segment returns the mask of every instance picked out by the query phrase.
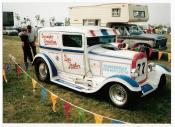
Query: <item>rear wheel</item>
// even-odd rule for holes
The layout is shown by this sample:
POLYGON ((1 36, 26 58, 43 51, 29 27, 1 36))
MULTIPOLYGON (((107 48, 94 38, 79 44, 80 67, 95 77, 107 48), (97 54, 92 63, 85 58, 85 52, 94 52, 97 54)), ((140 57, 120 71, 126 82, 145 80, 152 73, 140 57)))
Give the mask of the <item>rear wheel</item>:
POLYGON ((162 91, 166 84, 166 77, 164 73, 160 78, 160 79, 157 90, 158 92, 162 91))
POLYGON ((127 107, 132 100, 132 98, 133 98, 131 93, 127 88, 122 85, 118 83, 116 84, 114 84, 109 87, 109 95, 110 99, 113 103, 114 104, 118 107, 121 108, 127 107))
POLYGON ((41 81, 45 82, 49 82, 50 80, 49 74, 49 70, 47 65, 45 61, 41 58, 39 59, 37 59, 35 63, 35 70, 37 78, 41 81))

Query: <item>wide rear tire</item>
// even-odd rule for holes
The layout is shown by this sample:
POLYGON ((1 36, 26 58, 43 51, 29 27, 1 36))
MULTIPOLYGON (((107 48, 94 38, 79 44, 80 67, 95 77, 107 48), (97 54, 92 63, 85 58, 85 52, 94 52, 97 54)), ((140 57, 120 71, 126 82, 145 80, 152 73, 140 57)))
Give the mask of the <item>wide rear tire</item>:
POLYGON ((131 91, 127 90, 129 89, 127 88, 121 84, 117 83, 116 84, 112 84, 109 88, 109 97, 113 104, 119 108, 125 108, 129 106, 129 105, 133 100, 133 93, 132 95, 131 91))
POLYGON ((160 78, 159 84, 158 85, 157 92, 161 92, 164 88, 166 84, 166 77, 164 73, 160 78))

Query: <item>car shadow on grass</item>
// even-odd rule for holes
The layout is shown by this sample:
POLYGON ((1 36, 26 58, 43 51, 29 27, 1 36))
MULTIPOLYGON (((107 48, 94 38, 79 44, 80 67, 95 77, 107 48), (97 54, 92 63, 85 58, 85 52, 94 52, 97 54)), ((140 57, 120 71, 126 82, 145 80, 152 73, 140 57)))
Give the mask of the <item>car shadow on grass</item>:
MULTIPOLYGON (((150 108, 152 109, 156 108, 160 109, 166 106, 167 108, 167 106, 171 108, 171 92, 170 88, 164 87, 166 88, 159 92, 156 92, 158 91, 153 92, 146 96, 142 97, 138 97, 137 100, 133 101, 135 102, 133 103, 126 108, 127 110, 134 111, 139 111, 144 109, 146 111, 150 112, 150 108)), ((60 88, 66 91, 75 93, 75 94, 79 95, 88 99, 92 99, 101 103, 104 103, 114 105, 112 106, 116 107, 110 100, 108 96, 106 96, 107 92, 105 91, 99 91, 94 93, 88 94, 90 93, 85 93, 79 92, 63 86, 54 83, 51 85, 56 85, 59 90, 60 88)))

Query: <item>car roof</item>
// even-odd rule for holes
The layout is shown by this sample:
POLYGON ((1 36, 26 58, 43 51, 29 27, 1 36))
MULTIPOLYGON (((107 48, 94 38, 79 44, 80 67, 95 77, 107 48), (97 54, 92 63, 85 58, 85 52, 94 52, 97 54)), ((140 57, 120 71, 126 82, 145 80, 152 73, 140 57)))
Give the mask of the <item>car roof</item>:
POLYGON ((112 35, 116 35, 114 31, 113 30, 113 29, 105 27, 93 26, 58 26, 54 27, 48 27, 42 28, 37 32, 68 32, 81 33, 85 34, 87 37, 98 36, 112 35))

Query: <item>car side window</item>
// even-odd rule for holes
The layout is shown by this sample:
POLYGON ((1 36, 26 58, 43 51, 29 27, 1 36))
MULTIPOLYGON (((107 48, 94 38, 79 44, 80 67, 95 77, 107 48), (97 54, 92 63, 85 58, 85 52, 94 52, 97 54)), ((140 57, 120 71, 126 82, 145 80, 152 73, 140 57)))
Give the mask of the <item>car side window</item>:
POLYGON ((74 47, 81 48, 82 46, 82 36, 80 35, 71 35, 65 34, 67 35, 62 35, 63 42, 63 46, 70 47, 74 47))

